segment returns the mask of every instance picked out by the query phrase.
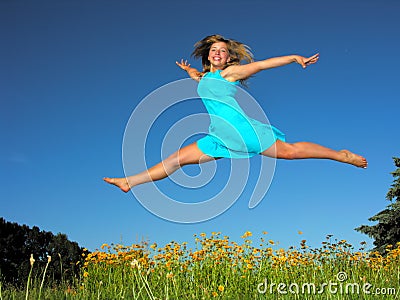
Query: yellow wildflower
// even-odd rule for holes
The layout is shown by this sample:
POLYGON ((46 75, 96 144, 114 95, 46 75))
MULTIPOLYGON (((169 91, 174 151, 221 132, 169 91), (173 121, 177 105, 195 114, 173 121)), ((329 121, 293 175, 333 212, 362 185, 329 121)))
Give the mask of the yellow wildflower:
POLYGON ((252 236, 252 232, 248 231, 246 231, 243 236, 240 237, 245 238, 252 236))
POLYGON ((134 259, 131 263, 131 266, 134 268, 138 268, 140 271, 141 267, 139 263, 138 260, 134 259))
POLYGON ((30 264, 32 267, 35 261, 34 256, 33 258, 33 254, 31 254, 30 259, 30 264))
POLYGON ((222 292, 224 291, 224 286, 220 285, 219 284, 218 289, 221 293, 222 292))

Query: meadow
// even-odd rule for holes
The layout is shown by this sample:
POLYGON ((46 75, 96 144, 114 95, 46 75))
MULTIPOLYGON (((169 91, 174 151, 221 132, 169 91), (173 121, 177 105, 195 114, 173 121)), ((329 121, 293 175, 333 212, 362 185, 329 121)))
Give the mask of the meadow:
MULTIPOLYGON (((82 258, 81 275, 75 282, 54 285, 46 273, 46 268, 35 278, 28 277, 24 288, 18 289, 1 285, 0 294, 1 299, 400 299, 400 243, 395 247, 387 247, 385 256, 375 252, 366 251, 364 242, 357 248, 343 240, 337 240, 329 234, 319 248, 310 248, 303 239, 297 247, 282 250, 273 240, 269 240, 266 231, 260 240, 252 241, 252 232, 245 232, 238 243, 216 231, 209 236, 204 233, 194 236, 195 247, 189 248, 187 243, 171 242, 161 247, 155 243, 143 242, 129 246, 103 244, 98 251, 85 254, 82 258)), ((31 256, 31 269, 35 268, 34 258, 31 256)), ((50 257, 46 266, 52 262, 50 257)))

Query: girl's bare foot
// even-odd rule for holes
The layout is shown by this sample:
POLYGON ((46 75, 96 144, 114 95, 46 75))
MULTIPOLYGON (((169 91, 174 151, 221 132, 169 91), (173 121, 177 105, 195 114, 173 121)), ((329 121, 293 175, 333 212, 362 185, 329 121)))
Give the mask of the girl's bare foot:
POLYGON ((338 152, 340 152, 344 154, 344 158, 343 162, 348 163, 361 168, 367 168, 368 163, 366 159, 363 157, 359 155, 353 153, 347 150, 342 150, 338 152))
POLYGON ((107 177, 103 178, 103 180, 108 183, 112 184, 118 187, 124 192, 126 193, 127 192, 130 190, 130 187, 126 179, 127 178, 110 178, 107 177))

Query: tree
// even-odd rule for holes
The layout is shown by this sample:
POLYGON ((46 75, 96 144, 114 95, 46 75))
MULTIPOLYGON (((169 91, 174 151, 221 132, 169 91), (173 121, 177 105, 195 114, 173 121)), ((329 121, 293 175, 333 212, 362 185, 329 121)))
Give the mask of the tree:
POLYGON ((374 239, 375 248, 373 250, 379 251, 381 254, 385 254, 387 246, 391 245, 395 247, 397 242, 400 242, 400 158, 394 157, 394 163, 397 168, 392 174, 394 178, 393 183, 386 196, 387 200, 391 201, 387 208, 369 219, 369 221, 379 222, 378 224, 370 226, 364 225, 354 229, 365 234, 374 239))
POLYGON ((33 275, 40 274, 47 262, 48 258, 47 256, 51 256, 51 263, 48 268, 47 276, 56 282, 60 282, 71 281, 79 275, 79 263, 82 259, 82 254, 88 251, 78 246, 77 242, 71 242, 65 234, 58 233, 56 236, 50 232, 41 231, 38 227, 29 228, 28 226, 9 222, 0 217, 0 281, 12 284, 16 286, 20 286, 25 283, 30 269, 29 257, 32 254, 36 261, 33 275))

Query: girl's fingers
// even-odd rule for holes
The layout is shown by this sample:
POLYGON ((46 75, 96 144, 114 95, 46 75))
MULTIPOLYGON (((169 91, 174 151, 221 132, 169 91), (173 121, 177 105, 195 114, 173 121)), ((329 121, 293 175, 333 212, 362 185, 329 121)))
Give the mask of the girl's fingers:
POLYGON ((190 64, 188 64, 187 60, 185 60, 181 59, 180 64, 177 60, 176 63, 181 69, 186 70, 190 67, 190 64))
POLYGON ((308 61, 317 60, 319 57, 319 53, 316 54, 310 57, 305 61, 308 61))
POLYGON ((319 54, 317 54, 311 57, 306 60, 305 59, 305 64, 307 65, 312 64, 317 62, 319 57, 319 54))
POLYGON ((319 53, 318 53, 314 55, 309 58, 309 60, 318 59, 319 57, 319 53))
POLYGON ((316 54, 311 57, 311 58, 315 58, 319 57, 319 53, 316 54))
POLYGON ((181 67, 186 66, 190 66, 190 63, 189 65, 187 60, 185 60, 181 59, 180 63, 177 62, 177 64, 181 67))

